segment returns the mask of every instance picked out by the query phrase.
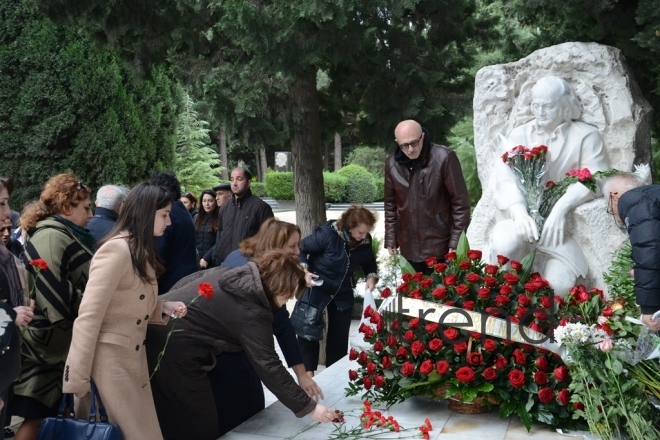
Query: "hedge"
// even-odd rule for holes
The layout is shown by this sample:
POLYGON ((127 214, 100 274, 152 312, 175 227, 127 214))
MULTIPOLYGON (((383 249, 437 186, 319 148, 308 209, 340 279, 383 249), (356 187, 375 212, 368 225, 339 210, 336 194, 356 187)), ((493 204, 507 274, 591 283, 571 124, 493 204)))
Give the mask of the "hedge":
POLYGON ((376 188, 371 173, 361 166, 352 164, 342 168, 335 173, 348 178, 347 189, 347 203, 369 203, 374 200, 376 188))
POLYGON ((324 172, 323 175, 325 194, 326 202, 331 203, 345 203, 347 200, 347 190, 348 178, 331 172, 324 172))
POLYGON ((373 183, 374 181, 375 189, 375 196, 374 200, 375 202, 379 202, 384 200, 384 178, 374 176, 373 183))
POLYGON ((253 194, 254 195, 258 197, 266 197, 267 195, 265 184, 262 182, 253 182, 250 187, 253 194))
POLYGON ((265 188, 267 196, 276 200, 294 200, 293 176, 293 172, 271 172, 266 174, 265 181, 265 188))

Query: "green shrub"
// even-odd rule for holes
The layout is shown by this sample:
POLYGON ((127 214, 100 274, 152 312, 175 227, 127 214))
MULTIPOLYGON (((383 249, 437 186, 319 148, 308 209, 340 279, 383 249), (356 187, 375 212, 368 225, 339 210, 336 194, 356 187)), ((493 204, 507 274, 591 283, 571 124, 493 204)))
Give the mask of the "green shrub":
POLYGON ((265 183, 265 188, 267 196, 277 200, 294 200, 293 176, 293 172, 271 172, 266 174, 265 183))
POLYGON ((374 201, 379 202, 384 200, 384 178, 382 177, 378 177, 374 176, 373 181, 374 181, 375 189, 375 196, 374 201))
POLYGON ((344 203, 347 199, 347 190, 348 178, 331 172, 324 172, 323 174, 326 202, 331 203, 344 203))
POLYGON ((361 166, 374 175, 380 177, 384 177, 384 165, 386 159, 390 153, 381 147, 375 147, 359 146, 349 153, 344 162, 347 165, 352 164, 361 166))
POLYGON ((250 187, 253 194, 258 197, 266 197, 267 195, 265 184, 262 182, 253 182, 250 187))
POLYGON ((348 179, 347 186, 347 203, 368 203, 373 202, 376 188, 374 184, 372 175, 362 166, 352 164, 338 170, 336 174, 344 176, 348 179))

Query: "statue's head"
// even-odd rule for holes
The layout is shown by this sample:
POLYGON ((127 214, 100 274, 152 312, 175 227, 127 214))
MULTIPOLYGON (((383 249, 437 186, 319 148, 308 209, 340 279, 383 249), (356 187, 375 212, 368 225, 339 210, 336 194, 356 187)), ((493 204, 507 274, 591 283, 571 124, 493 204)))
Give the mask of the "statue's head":
POLYGON ((536 83, 532 89, 532 111, 538 124, 548 132, 552 132, 558 126, 563 123, 580 118, 581 107, 574 90, 564 79, 554 76, 547 76, 542 78, 536 83))

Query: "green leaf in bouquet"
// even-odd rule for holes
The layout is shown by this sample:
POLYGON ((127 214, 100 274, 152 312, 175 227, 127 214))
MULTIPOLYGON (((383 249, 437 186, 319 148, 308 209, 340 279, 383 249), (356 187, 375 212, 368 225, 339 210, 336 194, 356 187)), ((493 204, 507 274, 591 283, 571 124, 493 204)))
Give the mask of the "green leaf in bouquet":
POLYGON ((531 275, 536 252, 536 250, 533 250, 523 258, 521 262, 523 269, 522 273, 520 277, 520 281, 522 284, 526 283, 531 275))
POLYGON ((411 378, 407 377, 403 377, 399 380, 398 384, 401 388, 405 388, 409 386, 413 383, 413 380, 411 378))
POLYGON ((611 367, 613 371, 614 374, 618 375, 622 374, 623 370, 623 366, 621 362, 618 360, 614 359, 612 362, 612 366, 611 367))
POLYGON ((523 408, 519 407, 518 406, 516 413, 521 421, 529 432, 531 430, 532 424, 532 420, 530 415, 528 411, 523 408))
POLYGON ((523 386, 523 389, 529 393, 531 394, 535 394, 538 393, 538 385, 534 382, 530 383, 528 383, 523 386))
POLYGON ((406 258, 399 254, 398 256, 399 260, 399 266, 403 274, 404 273, 408 273, 415 274, 416 272, 413 268, 411 264, 408 262, 406 258))
POLYGON ((467 254, 469 250, 469 245, 467 237, 464 231, 463 231, 460 236, 456 250, 457 260, 459 262, 463 260, 467 259, 467 254))
POLYGON ((477 387, 477 390, 481 392, 487 393, 493 391, 494 387, 494 385, 493 384, 489 382, 490 383, 484 383, 477 387))
POLYGON ((385 378, 389 380, 394 379, 395 375, 393 371, 389 370, 383 370, 383 374, 385 378))
POLYGON ((541 406, 538 410, 536 414, 536 420, 553 426, 556 425, 556 419, 554 415, 548 409, 543 406, 541 406))
POLYGON ((500 418, 504 419, 517 412, 518 403, 515 399, 510 401, 505 399, 500 403, 499 408, 500 418))
POLYGON ((532 407, 533 407, 535 402, 532 394, 530 394, 527 402, 525 406, 525 411, 527 412, 531 411, 532 407))
POLYGON ((477 397, 478 393, 477 389, 471 388, 465 388, 461 393, 462 397, 461 401, 468 403, 472 402, 477 397))

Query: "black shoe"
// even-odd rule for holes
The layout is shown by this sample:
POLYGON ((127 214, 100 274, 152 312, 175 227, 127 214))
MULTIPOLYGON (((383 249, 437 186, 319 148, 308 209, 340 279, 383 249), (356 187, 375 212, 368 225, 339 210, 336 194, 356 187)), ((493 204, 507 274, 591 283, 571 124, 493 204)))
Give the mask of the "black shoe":
POLYGON ((15 436, 15 432, 11 429, 9 427, 5 427, 4 430, 4 437, 7 438, 11 438, 15 436))

